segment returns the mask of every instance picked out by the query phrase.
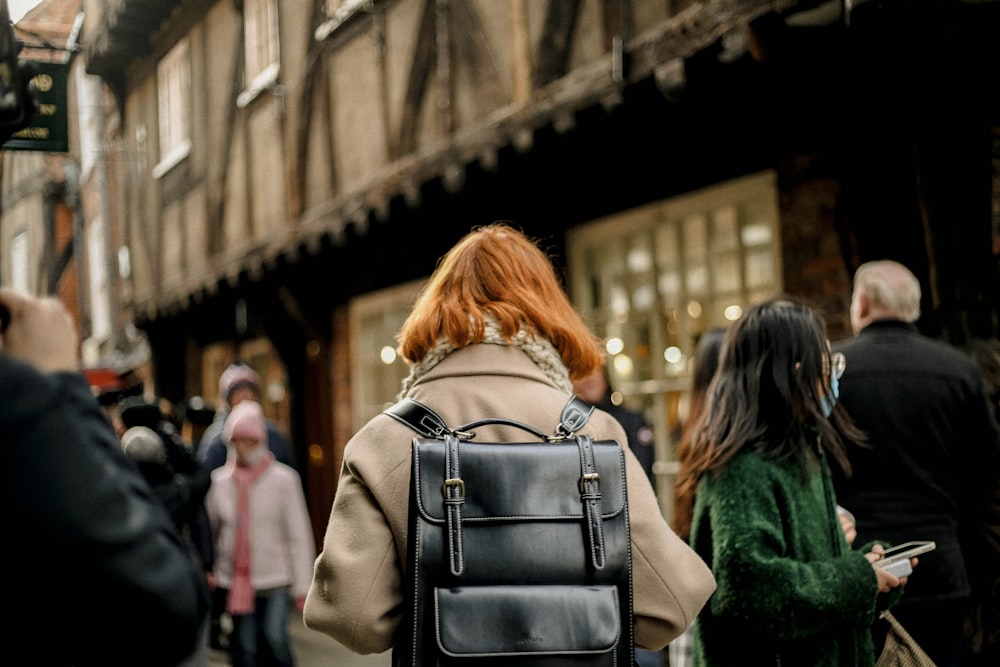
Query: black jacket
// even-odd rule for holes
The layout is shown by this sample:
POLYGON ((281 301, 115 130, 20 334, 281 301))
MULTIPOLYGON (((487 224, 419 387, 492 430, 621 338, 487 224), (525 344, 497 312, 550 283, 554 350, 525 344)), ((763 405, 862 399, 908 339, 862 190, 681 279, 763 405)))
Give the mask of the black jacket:
POLYGON ((656 487, 653 466, 655 459, 653 433, 642 412, 631 410, 619 405, 615 405, 611 402, 610 395, 606 395, 596 406, 612 415, 623 426, 628 438, 628 445, 639 461, 651 483, 656 487))
POLYGON ((211 472, 200 463, 171 424, 165 420, 158 406, 140 399, 129 401, 120 411, 120 416, 125 427, 143 426, 152 430, 161 438, 166 455, 166 461, 134 461, 155 494, 165 506, 174 522, 175 526, 189 542, 202 570, 210 572, 214 562, 214 545, 204 501, 211 483, 211 472))
POLYGON ((149 486, 127 457, 82 375, 75 373, 40 374, 32 367, 0 354, 0 436, 4 457, 3 506, 9 509, 5 526, 8 591, 13 613, 4 625, 9 651, 16 647, 34 664, 87 666, 146 665, 173 665, 194 651, 209 602, 203 574, 198 571, 165 509, 152 496, 149 486))
POLYGON ((970 582, 966 562, 983 546, 976 536, 985 518, 986 500, 1000 473, 1000 429, 995 420, 981 371, 967 355, 947 344, 921 335, 914 326, 897 321, 876 321, 855 337, 833 346, 846 355, 846 369, 840 381, 840 401, 858 426, 867 433, 871 448, 850 447, 850 459, 855 473, 849 481, 837 476, 836 487, 838 501, 857 517, 857 545, 880 539, 894 544, 914 540, 934 540, 937 550, 921 556, 918 567, 909 578, 902 604, 918 600, 962 599, 970 595, 970 582))

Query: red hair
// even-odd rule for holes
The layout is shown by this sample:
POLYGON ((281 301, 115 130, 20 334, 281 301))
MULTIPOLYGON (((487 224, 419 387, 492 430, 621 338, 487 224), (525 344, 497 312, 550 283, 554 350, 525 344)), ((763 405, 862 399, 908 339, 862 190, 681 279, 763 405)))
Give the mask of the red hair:
POLYGON ((603 363, 603 352, 600 341, 591 331, 570 302, 549 258, 531 239, 505 222, 495 222, 474 229, 460 240, 441 260, 417 299, 397 338, 401 355, 412 363, 419 362, 443 337, 459 348, 482 342, 485 336, 487 318, 496 323, 503 338, 510 342, 521 328, 550 342, 558 352, 572 380, 586 376, 603 363))

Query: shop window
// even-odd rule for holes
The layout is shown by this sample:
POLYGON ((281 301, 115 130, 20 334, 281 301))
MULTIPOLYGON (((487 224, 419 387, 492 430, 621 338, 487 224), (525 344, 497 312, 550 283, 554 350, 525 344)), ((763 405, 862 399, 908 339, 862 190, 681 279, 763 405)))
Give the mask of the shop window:
POLYGON ((218 410, 227 410, 224 398, 218 395, 218 381, 225 369, 236 360, 250 366, 261 377, 261 405, 266 416, 275 421, 283 432, 288 435, 292 434, 291 408, 287 374, 284 364, 270 340, 260 337, 241 341, 235 345, 231 342, 209 344, 204 348, 201 358, 201 389, 194 392, 218 410))
POLYGON ((413 302, 424 281, 418 281, 401 285, 357 298, 352 301, 349 311, 351 355, 352 431, 357 431, 369 420, 395 401, 403 380, 409 372, 409 367, 396 352, 396 335, 409 313, 413 302))
POLYGON ((643 411, 656 432, 656 486, 664 516, 671 518, 673 486, 677 471, 676 446, 686 414, 691 361, 699 337, 709 328, 729 325, 749 305, 781 289, 777 223, 777 195, 774 174, 767 172, 615 215, 576 228, 568 235, 569 283, 575 305, 608 345, 611 380, 629 408, 643 411))

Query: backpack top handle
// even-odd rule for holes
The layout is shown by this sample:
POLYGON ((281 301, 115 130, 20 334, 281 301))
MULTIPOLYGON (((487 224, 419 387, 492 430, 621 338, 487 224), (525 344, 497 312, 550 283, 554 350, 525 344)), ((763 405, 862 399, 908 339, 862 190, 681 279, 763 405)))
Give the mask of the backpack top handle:
POLYGON ((574 395, 569 400, 563 409, 554 434, 546 434, 531 426, 516 420, 504 418, 487 418, 471 422, 453 430, 448 427, 446 423, 434 410, 411 398, 405 398, 386 409, 384 413, 406 425, 422 436, 437 439, 443 439, 449 434, 457 437, 461 440, 472 440, 475 436, 474 429, 486 425, 504 425, 522 429, 547 442, 559 442, 573 437, 576 432, 586 424, 594 410, 594 406, 574 395))

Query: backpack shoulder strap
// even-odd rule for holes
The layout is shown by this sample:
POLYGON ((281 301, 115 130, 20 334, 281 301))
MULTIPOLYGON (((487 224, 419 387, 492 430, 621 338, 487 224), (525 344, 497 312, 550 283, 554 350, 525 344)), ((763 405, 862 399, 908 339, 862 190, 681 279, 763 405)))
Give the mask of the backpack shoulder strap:
POLYGON ((404 398, 383 411, 386 414, 407 426, 422 436, 426 437, 442 439, 450 430, 442 418, 430 408, 411 398, 404 398))
POLYGON ((556 431, 557 436, 567 437, 572 437, 578 430, 584 426, 589 419, 595 408, 593 405, 574 395, 573 395, 563 409, 556 431))

